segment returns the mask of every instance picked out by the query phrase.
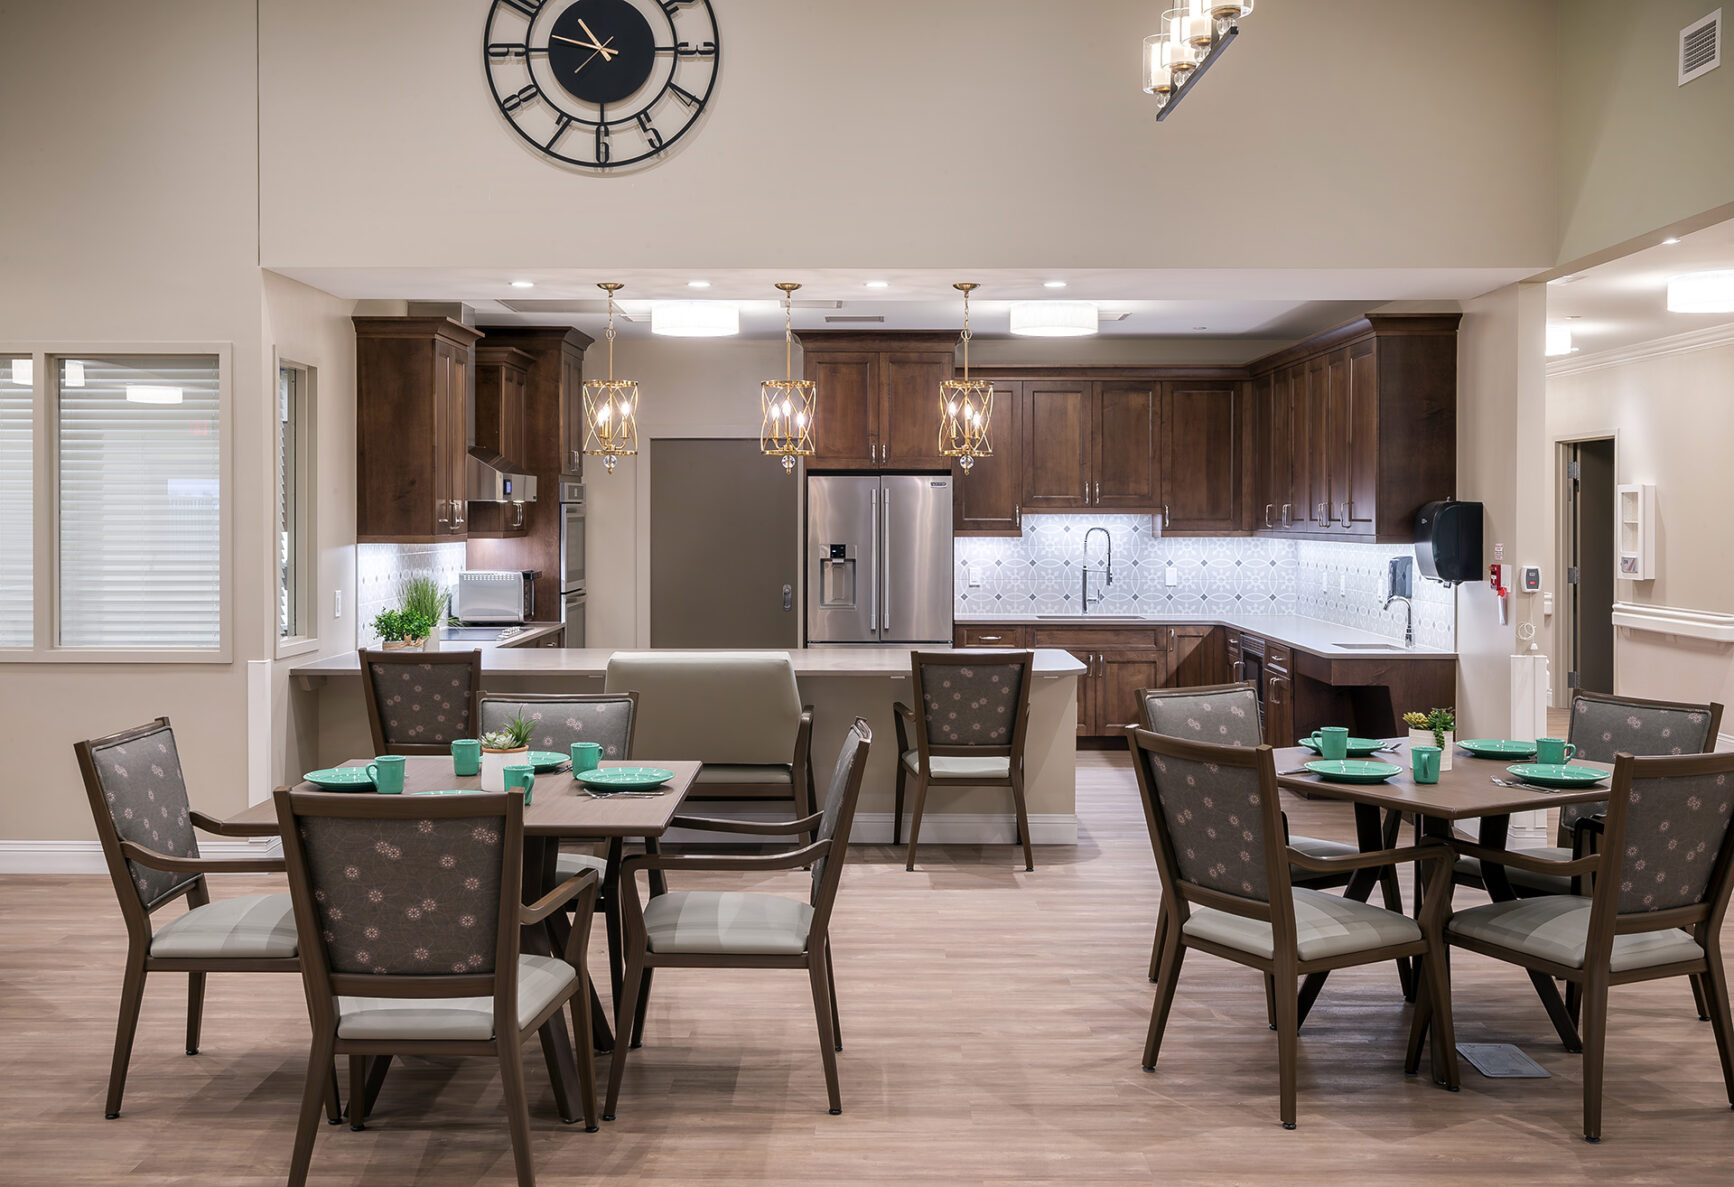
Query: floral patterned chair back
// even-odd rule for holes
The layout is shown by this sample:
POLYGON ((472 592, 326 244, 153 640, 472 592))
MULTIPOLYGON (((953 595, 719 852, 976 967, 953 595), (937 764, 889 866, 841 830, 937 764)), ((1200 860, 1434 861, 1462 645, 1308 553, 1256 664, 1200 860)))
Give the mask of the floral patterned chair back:
POLYGON ((810 905, 828 910, 828 903, 835 893, 846 853, 872 735, 864 720, 857 718, 846 735, 837 759, 822 808, 822 819, 814 839, 832 841, 831 852, 813 860, 810 905))
POLYGON ((359 653, 376 754, 445 754, 454 740, 479 736, 473 721, 474 701, 480 686, 480 650, 424 653, 371 651, 364 649, 359 653))
POLYGON ((1257 692, 1251 682, 1237 684, 1170 690, 1141 690, 1146 728, 1158 734, 1202 743, 1240 747, 1258 747, 1263 741, 1257 692))
MULTIPOLYGON (((149 725, 82 744, 81 755, 87 753, 85 776, 97 828, 107 850, 111 844, 116 853, 125 840, 174 858, 197 858, 201 855, 189 813, 189 804, 173 732, 166 718, 160 718, 149 725)), ((117 894, 135 893, 146 909, 203 877, 154 869, 121 858, 131 885, 117 881, 117 894)))
POLYGON ((1032 653, 1025 651, 980 654, 948 653, 916 653, 913 657, 914 680, 920 695, 921 747, 935 754, 1008 754, 1021 745, 1028 714, 1032 653))
MULTIPOLYGON (((1571 704, 1568 740, 1577 748, 1575 757, 1603 763, 1613 763, 1617 753, 1623 752, 1642 757, 1694 754, 1713 750, 1723 707, 1718 704, 1700 705, 1671 703, 1579 692, 1571 704)), ((1605 811, 1605 803, 1563 805, 1560 812, 1560 832, 1568 837, 1578 818, 1597 815, 1605 811)))
POLYGON ((603 759, 618 760, 630 757, 636 698, 635 692, 592 694, 482 694, 478 703, 479 733, 497 731, 520 713, 533 724, 532 748, 566 755, 574 742, 593 742, 601 745, 603 759))
POLYGON ((1594 890, 1595 910, 1600 917, 1612 911, 1622 917, 1710 905, 1709 918, 1719 923, 1734 873, 1734 754, 1705 755, 1627 760, 1617 765, 1601 849, 1617 861, 1617 871, 1598 877, 1594 890), (1629 782, 1620 777, 1629 767, 1629 782))
POLYGON ((449 797, 390 797, 286 792, 295 841, 285 847, 304 953, 316 946, 327 974, 376 977, 492 975, 501 960, 502 904, 516 902, 521 868, 521 796, 481 793, 449 797))
POLYGON ((1288 880, 1286 859, 1273 864, 1267 851, 1273 840, 1280 850, 1284 843, 1272 791, 1267 790, 1264 767, 1271 767, 1269 785, 1274 788, 1274 770, 1268 749, 1201 745, 1146 731, 1134 731, 1132 737, 1147 819, 1165 876, 1165 890, 1183 899, 1188 885, 1263 904, 1287 898, 1288 880), (1166 885, 1169 876, 1180 886, 1166 885))

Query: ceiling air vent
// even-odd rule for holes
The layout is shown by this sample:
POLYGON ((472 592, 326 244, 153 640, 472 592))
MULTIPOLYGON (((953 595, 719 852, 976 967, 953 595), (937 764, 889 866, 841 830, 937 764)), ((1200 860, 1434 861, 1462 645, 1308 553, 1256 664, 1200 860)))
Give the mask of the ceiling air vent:
POLYGON ((882 324, 886 319, 881 315, 826 315, 823 320, 828 324, 882 324))
POLYGON ((1718 9, 1683 29, 1680 35, 1679 68, 1679 85, 1683 85, 1717 68, 1721 63, 1722 10, 1718 9))

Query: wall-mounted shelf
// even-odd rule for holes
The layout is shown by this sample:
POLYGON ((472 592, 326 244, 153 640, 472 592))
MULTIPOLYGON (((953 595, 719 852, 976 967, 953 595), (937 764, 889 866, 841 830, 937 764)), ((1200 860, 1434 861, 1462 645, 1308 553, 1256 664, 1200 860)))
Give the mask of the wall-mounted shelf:
POLYGON ((1653 484, 1623 484, 1616 487, 1616 579, 1631 581, 1647 581, 1655 578, 1655 557, 1654 508, 1655 488, 1653 484))

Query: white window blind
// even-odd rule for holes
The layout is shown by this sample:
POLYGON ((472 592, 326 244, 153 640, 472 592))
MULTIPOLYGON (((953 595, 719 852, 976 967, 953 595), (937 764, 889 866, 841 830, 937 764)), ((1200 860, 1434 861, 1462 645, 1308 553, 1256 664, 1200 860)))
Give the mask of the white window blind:
POLYGON ((58 510, 59 644, 64 647, 132 649, 218 649, 221 641, 220 413, 218 360, 214 356, 57 359, 59 506, 58 510))
POLYGON ((32 643, 33 602, 32 453, 33 359, 26 357, 0 357, 0 647, 30 647, 32 643))
POLYGON ((286 363, 279 368, 278 411, 278 637, 288 639, 316 634, 312 611, 310 540, 308 536, 310 490, 304 480, 311 472, 309 453, 312 445, 308 422, 312 369, 286 363))

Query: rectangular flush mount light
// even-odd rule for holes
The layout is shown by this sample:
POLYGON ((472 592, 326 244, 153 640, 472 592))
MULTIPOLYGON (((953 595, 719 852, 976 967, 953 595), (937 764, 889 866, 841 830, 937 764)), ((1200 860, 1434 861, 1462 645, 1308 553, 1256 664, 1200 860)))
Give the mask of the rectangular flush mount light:
POLYGON ((126 399, 130 402, 146 404, 173 405, 182 403, 182 389, 178 387, 130 384, 126 386, 126 399))

